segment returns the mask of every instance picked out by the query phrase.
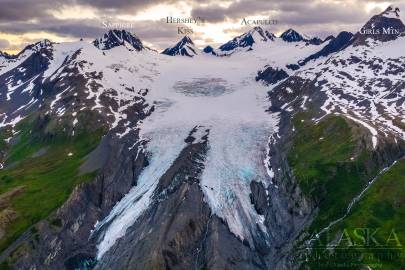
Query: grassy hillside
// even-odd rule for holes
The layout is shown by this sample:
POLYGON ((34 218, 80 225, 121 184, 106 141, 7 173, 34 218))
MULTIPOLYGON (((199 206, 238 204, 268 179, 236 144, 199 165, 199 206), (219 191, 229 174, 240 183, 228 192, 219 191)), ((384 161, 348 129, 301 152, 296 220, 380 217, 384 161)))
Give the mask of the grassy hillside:
POLYGON ((307 120, 307 115, 303 114, 294 117, 294 125, 296 132, 293 140, 293 144, 288 156, 288 160, 294 174, 298 180, 301 189, 305 195, 313 200, 319 207, 319 212, 309 231, 314 232, 324 227, 331 221, 343 215, 349 202, 358 194, 373 174, 369 171, 377 172, 377 168, 367 168, 364 161, 372 158, 370 153, 364 150, 358 149, 357 144, 358 135, 342 117, 332 116, 325 118, 319 123, 315 125, 307 120))
POLYGON ((401 160, 394 165, 391 169, 379 177, 362 198, 353 208, 349 215, 343 220, 334 226, 317 241, 313 251, 306 266, 310 269, 360 269, 368 267, 372 269, 381 269, 388 270, 405 269, 405 225, 404 221, 405 213, 405 161, 401 160), (332 253, 326 249, 327 244, 335 246, 332 253))
POLYGON ((21 122, 16 128, 19 132, 14 143, 6 149, 6 168, 0 171, 0 251, 5 248, 32 225, 44 218, 64 203, 73 189, 77 184, 94 178, 95 172, 83 175, 78 174, 79 167, 83 162, 83 158, 97 146, 104 132, 102 128, 92 131, 84 129, 78 130, 74 136, 69 136, 65 131, 68 127, 66 122, 53 122, 49 119, 45 121, 32 117, 21 122))
MULTIPOLYGON (((351 200, 362 191, 367 183, 378 171, 377 165, 372 162, 371 151, 359 146, 360 132, 341 117, 333 116, 324 119, 316 125, 308 121, 308 115, 301 114, 295 117, 293 121, 296 132, 293 139, 293 144, 288 156, 289 163, 305 196, 309 198, 317 204, 319 211, 312 222, 305 231, 308 235, 312 235, 324 228, 331 222, 343 216, 351 200)), ((339 223, 326 233, 315 244, 307 262, 303 265, 303 269, 360 269, 368 265, 375 269, 405 269, 403 264, 404 260, 395 255, 401 254, 402 249, 393 249, 385 244, 387 239, 398 237, 400 242, 405 244, 404 225, 402 221, 405 216, 404 200, 405 196, 405 166, 404 161, 400 161, 386 173, 377 179, 375 183, 364 195, 361 200, 352 210, 349 216, 339 223), (331 249, 325 248, 332 245, 338 246, 331 249), (374 242, 378 242, 381 246, 376 247, 374 242)), ((396 239, 390 239, 389 245, 397 244, 396 239)))

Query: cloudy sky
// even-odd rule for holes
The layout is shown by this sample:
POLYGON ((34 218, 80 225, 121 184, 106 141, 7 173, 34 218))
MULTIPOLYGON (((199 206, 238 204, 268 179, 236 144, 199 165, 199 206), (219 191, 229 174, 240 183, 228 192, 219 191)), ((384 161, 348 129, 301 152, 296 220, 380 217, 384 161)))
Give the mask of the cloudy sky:
POLYGON ((132 32, 138 35, 147 45, 159 50, 172 45, 183 36, 178 33, 178 27, 187 27, 192 29, 193 33, 189 35, 199 47, 209 44, 216 46, 243 32, 252 27, 241 24, 243 18, 252 19, 268 19, 277 20, 277 24, 268 26, 269 30, 277 35, 289 28, 294 28, 299 32, 314 36, 325 37, 343 30, 356 31, 374 14, 380 12, 391 4, 405 10, 405 0, 382 1, 376 0, 227 0, 220 1, 216 0, 201 1, 191 0, 16 0, 0 0, 0 50, 12 53, 16 53, 28 44, 47 38, 55 42, 72 41, 82 38, 91 40, 107 31, 106 25, 122 25, 132 32), (167 16, 179 18, 199 17, 205 21, 201 24, 170 24, 166 23, 167 16))

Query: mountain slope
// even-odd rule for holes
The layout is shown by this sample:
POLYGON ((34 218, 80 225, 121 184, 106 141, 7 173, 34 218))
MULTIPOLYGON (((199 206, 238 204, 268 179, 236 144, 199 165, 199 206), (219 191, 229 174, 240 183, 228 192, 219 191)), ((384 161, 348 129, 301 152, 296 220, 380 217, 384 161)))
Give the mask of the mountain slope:
MULTIPOLYGON (((363 210, 354 210, 359 201, 372 199, 374 205, 384 204, 390 209, 393 216, 400 215, 404 207, 389 203, 375 195, 376 190, 373 186, 393 168, 402 170, 404 153, 404 107, 405 97, 400 89, 404 87, 402 63, 404 59, 401 49, 405 44, 405 38, 393 33, 391 37, 376 41, 368 40, 367 44, 361 44, 354 41, 329 56, 310 62, 294 75, 273 87, 270 93, 273 109, 281 112, 281 119, 287 122, 284 133, 280 134, 281 139, 274 147, 278 146, 284 150, 276 154, 288 159, 289 174, 276 172, 276 179, 288 179, 290 185, 298 184, 304 198, 304 204, 308 204, 317 211, 313 218, 308 222, 295 243, 293 254, 280 265, 291 261, 290 268, 297 264, 303 264, 303 268, 330 267, 344 263, 354 263, 360 269, 372 266, 380 257, 362 257, 367 252, 375 253, 375 247, 359 244, 360 248, 350 247, 333 239, 341 239, 343 228, 353 237, 353 230, 365 226, 361 218, 363 210), (351 259, 341 260, 340 254, 349 254, 351 259), (332 253, 334 260, 329 260, 332 253)), ((380 225, 382 229, 378 237, 379 241, 391 230, 389 218, 373 212, 373 215, 379 219, 378 224, 369 219, 366 224, 372 229, 380 225)), ((383 259, 383 269, 393 269, 404 262, 398 258, 390 260, 383 259)), ((398 235, 403 235, 404 231, 398 228, 398 235)), ((359 204, 360 209, 365 209, 365 204, 359 204)), ((404 182, 402 178, 395 185, 404 182)))
POLYGON ((349 45, 353 36, 353 34, 352 33, 343 31, 336 36, 336 38, 334 37, 328 39, 329 41, 325 47, 324 47, 319 51, 314 54, 311 55, 300 61, 299 60, 299 65, 304 65, 308 62, 312 60, 316 59, 320 57, 325 57, 342 49, 349 45))

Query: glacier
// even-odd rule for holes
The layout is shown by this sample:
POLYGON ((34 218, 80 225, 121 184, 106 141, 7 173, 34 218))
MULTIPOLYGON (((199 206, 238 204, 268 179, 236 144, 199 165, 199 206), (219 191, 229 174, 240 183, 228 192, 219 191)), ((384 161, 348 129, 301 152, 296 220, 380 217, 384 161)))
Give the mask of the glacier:
POLYGON ((144 150, 150 157, 150 162, 140 175, 138 183, 113 209, 107 217, 96 225, 95 231, 102 232, 99 237, 98 254, 99 259, 105 254, 147 208, 151 202, 153 193, 160 178, 171 165, 186 145, 185 140, 194 127, 204 127, 196 130, 209 129, 208 142, 208 149, 200 182, 200 186, 212 213, 223 219, 228 225, 231 232, 241 239, 253 244, 253 233, 258 227, 266 234, 266 228, 263 223, 264 218, 257 213, 249 198, 251 181, 261 182, 267 187, 271 182, 267 159, 269 137, 278 130, 278 114, 266 112, 270 105, 267 95, 268 90, 265 85, 255 81, 256 69, 267 60, 248 56, 244 62, 236 57, 222 59, 205 55, 201 55, 197 66, 192 59, 161 56, 164 60, 155 65, 159 72, 148 86, 150 90, 145 97, 148 104, 154 104, 155 108, 154 112, 136 127, 140 132, 140 137, 147 142, 144 150))

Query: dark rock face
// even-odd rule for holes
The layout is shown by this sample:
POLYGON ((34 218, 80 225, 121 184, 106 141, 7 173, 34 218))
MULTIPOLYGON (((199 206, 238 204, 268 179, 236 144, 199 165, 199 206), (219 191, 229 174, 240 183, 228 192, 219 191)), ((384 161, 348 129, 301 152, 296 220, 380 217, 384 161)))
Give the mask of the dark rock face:
POLYGON ((210 217, 210 208, 203 201, 203 196, 198 184, 198 178, 201 171, 194 169, 202 163, 206 149, 205 144, 189 144, 182 152, 174 163, 159 181, 158 187, 154 195, 157 202, 145 212, 127 232, 125 238, 119 239, 113 248, 105 254, 95 269, 126 269, 130 265, 135 269, 163 269, 180 267, 189 269, 195 265, 194 258, 205 235, 206 225, 210 217))
POLYGON ((292 29, 288 29, 288 30, 281 34, 280 38, 285 41, 288 42, 296 42, 303 41, 304 39, 301 34, 300 34, 296 31, 292 29))
POLYGON ((283 41, 288 42, 298 42, 303 41, 307 43, 305 44, 318 45, 319 45, 323 43, 323 42, 320 38, 316 37, 314 37, 310 39, 305 38, 299 33, 293 29, 292 30, 291 28, 286 31, 282 33, 280 37, 283 41))
POLYGON ((214 48, 208 45, 209 46, 206 46, 203 50, 204 53, 210 54, 217 55, 214 50, 214 48))
POLYGON ((15 55, 11 55, 5 52, 0 51, 0 59, 1 57, 9 60, 11 59, 15 59, 17 56, 15 55))
MULTIPOLYGON (((141 143, 137 134, 133 134, 127 137, 125 141, 121 140, 111 132, 104 137, 98 147, 87 158, 88 166, 96 166, 101 167, 97 176, 93 181, 81 184, 75 188, 66 203, 47 219, 42 221, 35 225, 35 230, 30 230, 16 242, 17 246, 27 246, 26 253, 13 265, 12 269, 29 269, 33 266, 37 269, 75 269, 86 266, 90 269, 96 262, 96 238, 90 237, 96 221, 106 216, 114 205, 136 184, 136 180, 144 167, 148 164, 146 155, 136 147, 129 147, 141 143), (97 160, 101 150, 104 155, 101 166, 97 160), (56 226, 51 223, 56 219, 60 225, 56 226)), ((142 106, 129 108, 135 112, 131 114, 133 121, 138 121, 145 117, 142 106)))
POLYGON ((267 197, 266 192, 264 185, 260 182, 252 181, 250 185, 251 191, 250 197, 251 201, 251 202, 254 206, 258 214, 263 215, 268 205, 267 197))
POLYGON ((187 36, 184 36, 174 47, 168 48, 163 51, 162 54, 164 54, 172 56, 178 55, 192 57, 197 54, 194 44, 191 39, 187 36))
POLYGON ((353 34, 349 32, 343 31, 335 38, 331 38, 328 44, 322 49, 318 52, 309 56, 303 60, 299 61, 299 65, 303 66, 304 65, 308 62, 317 58, 322 57, 328 56, 329 54, 334 53, 344 48, 348 45, 349 45, 353 36, 353 34))
POLYGON ((260 27, 254 27, 252 30, 239 36, 224 44, 219 47, 219 50, 227 52, 227 51, 231 51, 237 48, 238 47, 244 48, 246 47, 250 47, 256 42, 253 36, 254 33, 257 33, 260 39, 265 42, 269 41, 273 41, 275 37, 274 34, 271 33, 266 30, 264 30, 260 27))
POLYGON ((244 36, 239 40, 236 39, 236 38, 229 42, 220 46, 219 49, 222 51, 230 51, 238 47, 245 47, 252 46, 255 41, 251 35, 246 35, 248 36, 244 36))
POLYGON ((332 35, 330 35, 327 37, 322 41, 323 43, 334 39, 335 37, 332 35))
POLYGON ((316 37, 314 37, 310 39, 307 41, 307 44, 318 45, 322 44, 323 42, 320 38, 316 37))
POLYGON ((295 64, 289 64, 285 66, 287 67, 285 68, 287 68, 294 71, 299 69, 301 67, 299 65, 295 64))
POLYGON ((265 70, 261 71, 259 71, 257 76, 256 77, 256 81, 262 80, 269 84, 274 84, 284 79, 289 77, 289 75, 282 69, 275 69, 269 66, 265 70))
POLYGON ((353 39, 353 46, 361 45, 365 45, 368 38, 375 40, 384 42, 396 39, 399 35, 405 35, 405 26, 402 22, 399 17, 399 9, 389 6, 385 11, 378 15, 373 16, 355 35, 353 39))
POLYGON ((77 186, 66 203, 54 214, 48 219, 41 222, 35 226, 36 230, 35 234, 31 233, 24 242, 30 246, 29 253, 24 254, 24 256, 13 265, 13 269, 29 269, 34 266, 38 269, 76 269, 80 266, 91 264, 95 262, 96 250, 96 244, 95 239, 89 239, 90 234, 96 221, 105 216, 115 203, 127 193, 133 184, 131 180, 135 172, 136 177, 145 165, 145 157, 142 152, 134 161, 135 153, 128 152, 127 147, 119 146, 114 138, 110 137, 104 141, 111 150, 108 155, 108 164, 94 181, 77 186), (50 223, 50 220, 61 220, 61 227, 56 227, 50 223))
POLYGON ((132 46, 135 50, 139 51, 143 49, 144 49, 144 47, 140 39, 136 36, 124 30, 118 30, 114 29, 106 33, 100 38, 93 41, 94 46, 102 50, 106 50, 119 46, 123 45, 127 43, 132 46))

